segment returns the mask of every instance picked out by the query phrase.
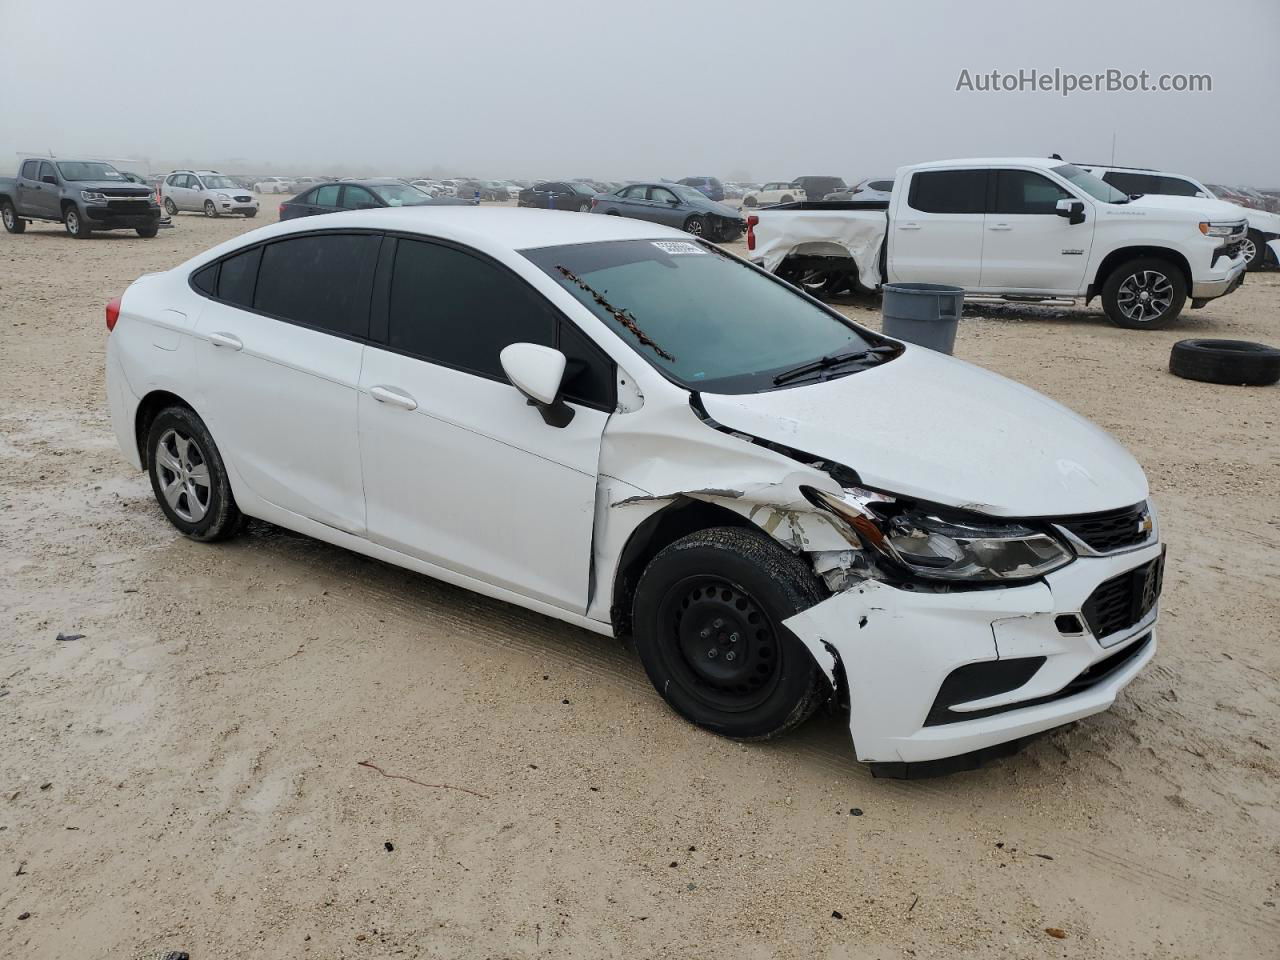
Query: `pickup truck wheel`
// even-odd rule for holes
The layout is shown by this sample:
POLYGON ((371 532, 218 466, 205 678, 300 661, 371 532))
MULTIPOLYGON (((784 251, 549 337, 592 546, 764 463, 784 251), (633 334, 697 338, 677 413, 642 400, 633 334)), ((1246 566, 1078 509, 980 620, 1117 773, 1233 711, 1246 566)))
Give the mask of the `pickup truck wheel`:
POLYGON ((700 216, 693 215, 686 220, 683 226, 684 231, 692 235, 699 237, 703 236, 705 230, 705 226, 703 220, 700 216))
POLYGON ((174 406, 162 410, 153 421, 148 432, 147 447, 148 470, 156 500, 167 518, 180 532, 194 540, 208 542, 228 538, 243 526, 243 517, 235 502, 222 458, 204 422, 188 407, 174 406))
POLYGON ((648 564, 636 589, 633 614, 634 637, 639 656, 652 683, 671 707, 689 721, 726 737, 744 740, 763 740, 783 733, 807 719, 831 692, 806 646, 782 625, 784 620, 820 601, 826 595, 808 564, 752 528, 718 527, 692 533, 662 549, 648 564))
POLYGON ((1249 230, 1241 245, 1240 251, 1245 260, 1247 271, 1261 270, 1266 266, 1268 249, 1261 233, 1255 230, 1249 230))
POLYGON ((218 211, 213 201, 207 200, 204 205, 204 212, 206 217, 217 218, 219 215, 218 211))
POLYGON ((1109 319, 1118 326, 1130 329, 1161 329, 1171 324, 1181 312, 1186 300, 1186 282, 1180 270, 1167 261, 1156 258, 1140 258, 1124 264, 1114 270, 1104 284, 1102 294, 1103 307, 1109 319))
POLYGON ((79 239, 90 238, 91 230, 85 217, 80 212, 76 206, 70 204, 64 214, 64 226, 68 234, 79 239))
POLYGON ((1190 339, 1176 342, 1171 349, 1169 368, 1172 373, 1182 378, 1224 385, 1265 386, 1280 382, 1280 349, 1256 342, 1210 339, 1190 339))
POLYGON ((2 219, 6 231, 12 234, 20 234, 24 232, 26 227, 26 221, 20 218, 11 202, 5 200, 0 206, 0 219, 2 219))

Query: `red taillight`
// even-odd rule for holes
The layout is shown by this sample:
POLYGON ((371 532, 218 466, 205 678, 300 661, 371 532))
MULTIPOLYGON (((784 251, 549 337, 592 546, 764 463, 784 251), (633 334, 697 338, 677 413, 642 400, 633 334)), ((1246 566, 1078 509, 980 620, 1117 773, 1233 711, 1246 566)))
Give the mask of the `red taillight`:
POLYGON ((754 232, 754 228, 759 222, 758 216, 754 215, 749 215, 747 219, 747 229, 746 238, 748 250, 754 251, 756 245, 756 241, 754 232))
POLYGON ((591 204, 592 208, 595 208, 598 204, 598 199, 594 198, 591 199, 591 204))
POLYGON ((116 297, 107 304, 105 312, 106 318, 106 325, 109 333, 113 330, 118 320, 121 306, 121 297, 116 297))
POLYGON ((278 218, 283 219, 285 208, 285 203, 280 203, 278 210, 278 218))

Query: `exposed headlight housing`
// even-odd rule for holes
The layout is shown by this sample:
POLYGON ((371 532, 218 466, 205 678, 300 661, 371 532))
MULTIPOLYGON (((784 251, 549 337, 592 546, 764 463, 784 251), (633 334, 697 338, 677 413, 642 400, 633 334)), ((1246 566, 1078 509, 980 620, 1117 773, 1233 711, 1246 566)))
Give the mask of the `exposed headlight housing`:
POLYGON ((82 190, 81 193, 82 199, 87 202, 106 202, 106 195, 100 192, 88 190, 82 190))
POLYGON ((844 520, 857 540, 913 575, 930 580, 980 582, 1009 582, 1036 579, 1071 562, 1075 558, 1070 548, 1054 536, 1021 523, 984 518, 953 516, 930 508, 902 506, 891 497, 860 489, 846 489, 842 497, 807 487, 806 494, 812 502, 844 520))

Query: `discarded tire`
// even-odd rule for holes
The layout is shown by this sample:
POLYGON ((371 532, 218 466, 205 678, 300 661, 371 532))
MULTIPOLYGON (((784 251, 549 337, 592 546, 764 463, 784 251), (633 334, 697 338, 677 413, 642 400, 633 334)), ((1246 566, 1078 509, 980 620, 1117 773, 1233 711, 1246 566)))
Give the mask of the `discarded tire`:
POLYGON ((1232 340, 1190 339, 1176 342, 1171 350, 1169 368, 1172 373, 1183 378, 1218 384, 1260 386, 1273 384, 1280 380, 1280 349, 1258 343, 1232 340))

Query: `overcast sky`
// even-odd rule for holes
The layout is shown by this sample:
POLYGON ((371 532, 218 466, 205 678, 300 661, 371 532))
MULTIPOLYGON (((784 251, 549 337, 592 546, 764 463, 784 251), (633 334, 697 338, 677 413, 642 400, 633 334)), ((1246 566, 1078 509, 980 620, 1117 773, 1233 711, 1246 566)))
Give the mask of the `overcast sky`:
POLYGON ((1061 154, 1071 160, 1108 162, 1115 133, 1115 162, 1192 174, 1209 181, 1280 188, 1280 2, 1272 0, 1041 3, 1006 0, 986 3, 722 0, 410 2, 406 0, 217 0, 211 3, 0 0, 4 55, 0 60, 0 170, 9 174, 20 151, 141 159, 157 171, 190 165, 246 173, 461 174, 502 178, 587 177, 614 179, 708 175, 756 180, 832 174, 851 180, 883 175, 904 163, 964 156, 1061 154), (1211 75, 1212 92, 957 92, 962 75, 1057 69, 1078 74, 1107 71, 1211 75))

